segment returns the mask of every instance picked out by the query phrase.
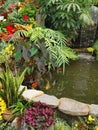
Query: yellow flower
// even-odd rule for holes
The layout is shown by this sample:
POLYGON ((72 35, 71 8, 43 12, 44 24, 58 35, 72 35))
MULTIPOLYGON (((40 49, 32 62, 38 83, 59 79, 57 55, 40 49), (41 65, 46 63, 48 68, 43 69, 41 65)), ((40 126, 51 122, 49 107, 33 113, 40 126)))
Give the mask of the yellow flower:
POLYGON ((1 103, 2 99, 0 96, 0 101, 1 103))
POLYGON ((2 116, 0 114, 0 120, 2 120, 2 116))
POLYGON ((0 97, 0 120, 2 120, 2 115, 6 109, 6 104, 4 100, 0 97))
POLYGON ((86 49, 88 50, 86 51, 93 53, 94 49, 95 48, 90 47, 86 49))
POLYGON ((8 51, 9 51, 9 47, 6 47, 5 50, 8 51))
POLYGON ((78 127, 78 124, 76 122, 75 127, 78 127))
POLYGON ((90 115, 89 114, 88 119, 89 123, 92 123, 95 119, 90 115))
POLYGON ((11 55, 12 55, 13 52, 11 52, 15 49, 14 45, 9 44, 5 49, 8 54, 11 55))
POLYGON ((18 10, 18 12, 21 12, 22 8, 21 6, 18 10))
POLYGON ((16 48, 13 46, 10 48, 13 50, 16 48))
POLYGON ((18 6, 20 7, 21 6, 21 2, 18 2, 18 6))
POLYGON ((98 126, 95 126, 94 130, 98 130, 98 126))
POLYGON ((26 24, 25 26, 27 30, 33 29, 32 28, 32 24, 26 24))

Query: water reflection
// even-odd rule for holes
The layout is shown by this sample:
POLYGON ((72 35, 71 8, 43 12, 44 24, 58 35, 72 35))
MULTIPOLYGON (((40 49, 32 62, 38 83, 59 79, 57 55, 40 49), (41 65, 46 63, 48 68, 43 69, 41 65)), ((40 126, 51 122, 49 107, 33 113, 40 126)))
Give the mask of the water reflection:
POLYGON ((90 61, 80 60, 81 61, 76 61, 72 62, 69 66, 66 67, 66 70, 64 76, 60 71, 58 74, 55 72, 53 72, 53 76, 52 79, 48 79, 50 83, 51 87, 48 91, 44 90, 46 93, 54 95, 58 97, 58 98, 62 97, 66 97, 75 99, 82 102, 89 103, 97 103, 98 105, 97 95, 98 97, 98 62, 94 61, 90 61), (56 79, 56 81, 55 85, 52 85, 52 84, 55 79, 56 79))

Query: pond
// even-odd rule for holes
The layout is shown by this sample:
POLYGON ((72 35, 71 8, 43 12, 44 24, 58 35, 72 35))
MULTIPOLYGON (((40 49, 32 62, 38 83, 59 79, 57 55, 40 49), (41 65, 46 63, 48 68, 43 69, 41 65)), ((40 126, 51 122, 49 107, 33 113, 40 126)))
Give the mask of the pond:
POLYGON ((45 81, 46 81, 44 85, 46 87, 42 87, 45 93, 49 94, 54 95, 59 98, 64 97, 75 99, 75 100, 80 101, 86 103, 93 103, 98 104, 98 62, 93 60, 89 61, 90 60, 85 60, 81 59, 83 60, 74 61, 69 64, 71 65, 66 66, 65 74, 63 76, 62 71, 58 71, 58 73, 53 71, 52 78, 50 78, 47 76, 44 77, 45 81), (47 89, 47 84, 50 87, 48 88, 47 89))

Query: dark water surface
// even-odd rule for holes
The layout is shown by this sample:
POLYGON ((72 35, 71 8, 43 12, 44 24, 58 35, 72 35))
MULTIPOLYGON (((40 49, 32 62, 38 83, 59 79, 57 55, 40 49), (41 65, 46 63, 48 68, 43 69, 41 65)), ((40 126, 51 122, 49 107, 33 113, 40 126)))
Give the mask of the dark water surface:
POLYGON ((71 65, 66 66, 65 74, 63 76, 62 72, 57 72, 59 73, 53 72, 53 74, 52 79, 49 79, 48 76, 45 76, 46 82, 45 85, 50 85, 51 89, 50 87, 47 91, 44 86, 44 89, 45 93, 46 93, 57 96, 58 98, 65 97, 75 99, 75 100, 87 103, 93 103, 98 104, 98 61, 92 61, 78 60, 80 61, 75 61, 71 63, 69 64, 71 65), (47 82, 48 79, 49 82, 47 82))

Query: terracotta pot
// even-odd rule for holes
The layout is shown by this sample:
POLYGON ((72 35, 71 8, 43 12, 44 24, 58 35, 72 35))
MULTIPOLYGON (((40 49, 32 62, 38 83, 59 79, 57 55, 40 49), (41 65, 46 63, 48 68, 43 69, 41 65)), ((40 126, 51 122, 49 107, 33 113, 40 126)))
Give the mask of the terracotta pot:
POLYGON ((40 5, 38 4, 34 6, 38 9, 40 8, 40 5))
POLYGON ((5 110, 3 114, 3 118, 4 120, 9 122, 13 120, 14 118, 14 116, 12 116, 12 111, 10 110, 5 110))
POLYGON ((4 0, 0 0, 0 5, 1 7, 4 3, 4 0))

